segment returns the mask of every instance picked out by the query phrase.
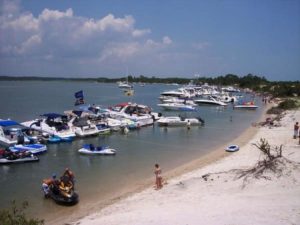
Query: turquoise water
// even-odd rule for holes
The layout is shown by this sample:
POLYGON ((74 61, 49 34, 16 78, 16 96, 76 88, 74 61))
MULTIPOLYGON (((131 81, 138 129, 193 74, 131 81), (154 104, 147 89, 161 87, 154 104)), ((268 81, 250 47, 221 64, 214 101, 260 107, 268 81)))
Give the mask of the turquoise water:
MULTIPOLYGON (((62 212, 75 213, 84 210, 92 210, 93 204, 96 200, 100 202, 116 196, 124 189, 141 183, 146 179, 153 177, 153 165, 158 162, 164 171, 170 170, 190 161, 235 138, 260 116, 262 107, 255 111, 246 111, 232 110, 231 106, 224 108, 208 106, 200 106, 195 113, 185 114, 189 116, 201 116, 206 122, 205 127, 194 127, 190 130, 183 128, 161 128, 156 125, 147 127, 131 132, 127 135, 116 133, 110 135, 81 139, 77 139, 71 143, 64 143, 48 145, 48 153, 41 155, 39 163, 32 163, 0 166, 0 209, 9 206, 11 200, 28 200, 30 204, 30 212, 34 214, 38 212, 40 216, 46 218, 50 215, 54 217, 62 212), (41 190, 41 180, 53 173, 61 174, 66 166, 71 168, 77 178, 76 187, 80 197, 80 204, 70 208, 59 206, 50 200, 44 199, 41 190), (96 145, 105 144, 117 149, 117 155, 113 157, 79 155, 77 151, 85 143, 92 143, 96 145)), ((105 107, 122 102, 130 101, 151 106, 156 111, 171 115, 177 115, 178 113, 167 112, 162 111, 156 106, 160 92, 175 88, 171 86, 155 84, 143 86, 135 85, 135 95, 131 97, 125 96, 116 84, 106 84, 82 82, 49 82, 27 81, 25 82, 0 82, 0 118, 5 119, 10 118, 20 122, 36 118, 41 114, 49 112, 61 113, 74 107, 74 93, 80 90, 84 91, 86 102, 92 104, 99 104, 105 107)), ((261 100, 257 99, 256 103, 260 106, 261 100)))

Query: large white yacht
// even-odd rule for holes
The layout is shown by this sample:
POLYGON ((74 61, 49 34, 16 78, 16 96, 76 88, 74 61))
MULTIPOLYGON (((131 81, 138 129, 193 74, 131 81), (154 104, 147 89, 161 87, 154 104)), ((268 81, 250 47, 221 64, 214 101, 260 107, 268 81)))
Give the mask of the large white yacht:
POLYGON ((74 131, 70 128, 68 124, 68 120, 67 116, 61 114, 55 113, 47 113, 42 115, 41 114, 41 119, 39 119, 28 121, 21 123, 21 124, 30 128, 38 130, 57 136, 62 139, 65 140, 71 140, 76 136, 74 131))
POLYGON ((122 117, 128 119, 129 119, 137 123, 137 126, 141 126, 140 127, 153 124, 156 119, 158 119, 159 115, 160 114, 152 112, 150 108, 144 105, 128 102, 124 102, 126 103, 121 103, 109 108, 108 113, 109 111, 109 116, 112 118, 118 119, 122 117))

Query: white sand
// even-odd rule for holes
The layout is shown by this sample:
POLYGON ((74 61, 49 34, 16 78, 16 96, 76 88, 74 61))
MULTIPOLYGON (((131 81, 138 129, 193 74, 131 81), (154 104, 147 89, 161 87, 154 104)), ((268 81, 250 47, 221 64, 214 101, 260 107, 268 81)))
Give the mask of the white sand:
POLYGON ((157 191, 151 188, 135 194, 105 208, 74 223, 82 225, 136 225, 146 225, 150 224, 161 225, 197 225, 201 224, 210 225, 251 225, 268 224, 272 225, 283 224, 300 224, 300 169, 290 166, 284 170, 283 176, 279 177, 271 173, 265 174, 272 179, 251 179, 243 188, 243 179, 237 179, 234 172, 215 174, 210 175, 206 181, 201 177, 208 173, 216 173, 233 169, 244 169, 253 167, 261 156, 259 150, 251 144, 256 143, 262 138, 266 138, 271 146, 283 144, 283 156, 294 161, 300 162, 300 146, 298 140, 292 139, 293 131, 293 125, 296 121, 300 121, 300 111, 291 111, 281 121, 281 127, 261 127, 254 137, 238 151, 214 163, 172 179, 162 189, 157 191))

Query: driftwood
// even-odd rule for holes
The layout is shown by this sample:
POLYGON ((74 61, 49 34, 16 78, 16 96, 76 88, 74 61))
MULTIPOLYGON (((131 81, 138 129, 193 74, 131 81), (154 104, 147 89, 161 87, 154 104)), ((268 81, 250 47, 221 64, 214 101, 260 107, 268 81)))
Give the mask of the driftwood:
POLYGON ((243 179, 243 183, 242 188, 243 188, 249 183, 251 179, 262 179, 271 180, 274 176, 278 178, 279 177, 286 175, 288 176, 294 169, 300 169, 300 163, 298 162, 292 161, 283 156, 282 157, 283 145, 272 147, 270 146, 266 139, 260 139, 260 143, 252 144, 260 150, 263 155, 262 159, 259 160, 252 168, 246 169, 233 169, 228 171, 224 171, 215 173, 209 173, 202 176, 202 179, 206 182, 211 175, 226 174, 230 173, 234 175, 234 179, 243 179))

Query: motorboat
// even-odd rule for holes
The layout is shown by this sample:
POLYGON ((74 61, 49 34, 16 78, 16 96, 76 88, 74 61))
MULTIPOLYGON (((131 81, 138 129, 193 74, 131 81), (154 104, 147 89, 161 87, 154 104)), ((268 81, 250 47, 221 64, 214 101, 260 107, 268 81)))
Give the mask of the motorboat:
POLYGON ((81 137, 85 137, 89 136, 98 135, 99 133, 99 131, 96 125, 92 123, 91 123, 89 119, 85 117, 80 117, 74 116, 68 123, 69 127, 74 131, 77 136, 81 137))
POLYGON ((195 106, 183 104, 184 103, 162 103, 160 104, 156 104, 159 106, 165 109, 165 110, 182 111, 194 111, 196 110, 195 106))
POLYGON ((147 106, 140 104, 128 102, 124 102, 126 103, 121 103, 111 107, 109 107, 108 112, 110 117, 114 119, 119 119, 123 118, 132 120, 132 121, 136 122, 138 127, 144 127, 142 126, 152 125, 154 122, 160 115, 157 113, 152 112, 151 108, 147 106))
POLYGON ((189 126, 189 125, 193 126, 197 126, 204 125, 204 120, 200 118, 186 118, 178 116, 173 116, 169 117, 164 117, 160 118, 157 122, 159 126, 189 126))
POLYGON ((90 144, 84 144, 81 149, 78 150, 78 152, 82 154, 99 155, 114 155, 116 154, 116 150, 111 148, 107 146, 103 146, 95 147, 94 145, 90 144))
POLYGON ((99 134, 109 134, 111 131, 110 126, 109 128, 108 123, 104 122, 102 123, 98 123, 96 126, 99 132, 99 134))
POLYGON ((171 97, 184 98, 189 98, 193 97, 190 92, 189 92, 183 88, 180 88, 176 90, 165 91, 161 93, 160 94, 160 95, 162 99, 167 97, 167 98, 171 97))
POLYGON ((21 123, 23 125, 27 127, 47 133, 51 135, 54 135, 66 140, 72 141, 76 135, 74 131, 69 127, 68 123, 68 119, 66 115, 64 115, 56 113, 47 113, 41 115, 41 119, 38 119, 21 123))
POLYGON ((258 106, 253 103, 255 102, 251 101, 249 102, 245 102, 240 104, 234 105, 234 109, 245 109, 254 110, 258 108, 258 106))
POLYGON ((173 97, 165 99, 162 100, 164 104, 165 103, 180 103, 188 105, 196 106, 198 104, 195 104, 193 100, 185 99, 184 99, 173 97))
POLYGON ((7 164, 20 163, 31 162, 35 162, 39 161, 39 158, 31 153, 29 152, 27 152, 15 153, 8 150, 1 150, 0 155, 0 164, 7 164))
POLYGON ((239 146, 237 145, 229 145, 225 150, 228 152, 235 152, 239 150, 239 146))
POLYGON ((40 141, 41 135, 39 132, 34 132, 30 129, 15 121, 11 120, 0 120, 0 145, 7 147, 10 146, 20 143, 35 143, 39 141, 40 141))
POLYGON ((240 90, 230 86, 228 87, 223 87, 222 90, 226 92, 240 92, 240 90))
POLYGON ((132 84, 128 83, 130 82, 124 81, 123 82, 121 81, 119 82, 118 83, 118 87, 121 88, 129 89, 133 87, 132 84))
POLYGON ((211 96, 206 97, 208 98, 195 99, 194 102, 198 104, 211 105, 226 106, 227 104, 223 102, 218 100, 215 98, 211 96))
POLYGON ((225 103, 233 103, 238 101, 238 98, 236 96, 232 96, 231 94, 231 96, 227 94, 223 94, 219 96, 220 101, 224 102, 225 103))
POLYGON ((116 119, 110 118, 108 118, 106 119, 108 127, 113 131, 119 131, 121 129, 122 125, 121 121, 116 119))
POLYGON ((9 147, 9 150, 16 153, 27 151, 35 155, 43 153, 47 151, 47 146, 42 144, 19 144, 9 147))

